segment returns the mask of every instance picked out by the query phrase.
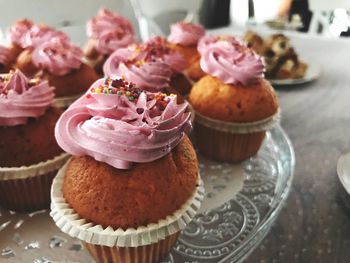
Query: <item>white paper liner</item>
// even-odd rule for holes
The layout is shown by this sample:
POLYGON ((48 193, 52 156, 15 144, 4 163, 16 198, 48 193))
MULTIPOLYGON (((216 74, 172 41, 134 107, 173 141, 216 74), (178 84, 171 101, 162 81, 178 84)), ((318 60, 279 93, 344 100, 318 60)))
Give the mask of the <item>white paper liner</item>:
POLYGON ((69 159, 70 155, 66 153, 62 153, 52 159, 42 162, 28 166, 14 167, 0 167, 0 180, 5 180, 24 179, 45 174, 59 169, 65 164, 68 159, 69 159))
POLYGON ((273 128, 280 122, 281 115, 281 111, 279 108, 276 113, 272 116, 268 118, 259 121, 253 122, 242 123, 226 122, 218 120, 213 119, 205 116, 196 111, 192 111, 195 116, 195 122, 196 122, 204 126, 212 129, 221 131, 225 132, 242 134, 259 132, 269 130, 273 128))
POLYGON ((76 100, 84 94, 82 93, 83 94, 73 95, 74 96, 57 97, 55 98, 52 104, 52 106, 60 108, 67 108, 69 106, 76 100))
POLYGON ((191 117, 190 119, 192 124, 194 123, 195 119, 195 112, 192 106, 186 98, 186 101, 188 105, 188 109, 191 113, 191 117))
POLYGON ((111 226, 104 229, 101 225, 97 225, 88 222, 77 214, 64 199, 62 191, 63 183, 65 172, 68 162, 59 171, 53 182, 51 192, 51 216, 59 228, 65 233, 73 237, 92 244, 112 247, 116 246, 121 247, 138 247, 156 243, 166 237, 184 229, 196 214, 204 197, 204 190, 203 183, 199 176, 196 190, 189 200, 178 210, 172 215, 163 220, 158 221, 158 223, 153 223, 146 226, 138 227, 137 229, 131 228, 124 230, 120 228, 115 230, 111 226))

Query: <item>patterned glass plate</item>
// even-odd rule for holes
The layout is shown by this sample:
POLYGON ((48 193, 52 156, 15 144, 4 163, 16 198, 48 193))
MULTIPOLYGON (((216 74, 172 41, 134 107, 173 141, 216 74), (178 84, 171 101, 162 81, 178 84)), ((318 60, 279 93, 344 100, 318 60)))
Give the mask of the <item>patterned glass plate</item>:
MULTIPOLYGON (((258 155, 239 165, 235 165, 210 161, 199 155, 201 175, 205 183, 206 195, 201 211, 184 231, 167 259, 162 263, 229 262, 240 262, 247 257, 266 235, 288 196, 293 176, 294 162, 294 154, 292 146, 288 138, 282 129, 278 127, 268 133, 265 141, 258 155)), ((47 211, 40 211, 30 214, 20 214, 0 209, 0 262, 33 262, 37 263, 62 262, 94 262, 79 241, 72 239, 64 234, 58 229, 50 218, 47 211)))

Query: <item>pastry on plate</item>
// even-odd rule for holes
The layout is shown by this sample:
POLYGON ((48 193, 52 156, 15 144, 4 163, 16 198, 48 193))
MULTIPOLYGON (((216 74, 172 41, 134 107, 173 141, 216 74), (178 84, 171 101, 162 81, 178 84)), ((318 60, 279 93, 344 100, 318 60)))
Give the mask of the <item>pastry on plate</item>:
POLYGON ((101 8, 96 16, 90 19, 87 23, 87 32, 88 40, 84 48, 84 56, 86 59, 88 64, 94 68, 99 75, 102 75, 102 66, 110 54, 111 54, 116 50, 127 46, 135 42, 135 34, 131 23, 128 19, 113 12, 105 8, 101 8))
POLYGON ((192 85, 185 73, 185 69, 187 68, 188 62, 184 56, 180 53, 173 49, 171 44, 164 38, 158 36, 150 39, 143 44, 143 48, 148 54, 149 59, 154 60, 160 61, 166 63, 171 68, 172 72, 170 82, 170 86, 179 92, 183 96, 187 95, 190 91, 192 85))
POLYGON ((39 209, 48 208, 50 201, 50 189, 52 180, 58 170, 63 164, 67 160, 67 156, 56 143, 54 135, 54 130, 55 124, 63 110, 61 110, 50 106, 53 101, 54 95, 54 88, 49 85, 47 81, 43 81, 37 78, 32 79, 28 79, 24 74, 17 70, 9 73, 0 75, 0 187, 0 204, 7 208, 18 211, 31 211, 39 209))
POLYGON ((198 46, 201 54, 200 66, 207 75, 200 79, 193 87, 189 96, 189 101, 195 112, 195 130, 196 142, 200 151, 210 158, 222 161, 239 162, 243 161, 257 153, 264 139, 266 131, 271 128, 278 122, 279 110, 277 97, 271 85, 264 77, 264 66, 261 58, 257 54, 238 39, 228 36, 207 36, 202 38, 198 46))
POLYGON ((86 91, 89 87, 98 77, 94 70, 89 66, 82 62, 82 49, 63 38, 55 37, 41 44, 34 49, 32 53, 32 63, 39 72, 35 75, 48 80, 49 84, 55 88, 56 97, 71 97, 78 96, 86 91))
POLYGON ((191 80, 196 81, 200 79, 205 73, 201 69, 199 63, 200 59, 200 55, 197 50, 197 46, 199 39, 205 35, 205 30, 200 24, 188 23, 183 21, 175 24, 171 25, 171 30, 170 34, 167 39, 172 44, 174 49, 185 57, 187 61, 187 67, 184 71, 185 73, 191 80))
POLYGON ((34 49, 43 43, 47 42, 54 38, 59 38, 68 42, 70 38, 66 34, 53 28, 43 24, 39 24, 35 25, 32 25, 29 30, 25 31, 25 32, 21 40, 21 46, 22 50, 19 54, 13 67, 20 69, 26 76, 32 77, 37 73, 38 69, 34 63, 32 57, 34 49))
POLYGON ((59 145, 73 156, 66 166, 59 171, 52 188, 51 216, 62 231, 83 241, 87 249, 98 262, 112 262, 149 263, 160 262, 169 252, 180 232, 190 221, 198 210, 203 196, 203 190, 198 172, 198 165, 196 155, 192 145, 186 134, 191 130, 190 113, 185 102, 178 104, 175 96, 170 96, 160 93, 151 93, 140 89, 134 84, 119 78, 104 78, 94 83, 87 93, 70 106, 62 115, 56 125, 55 134, 59 145), (91 233, 96 238, 90 239, 91 233))

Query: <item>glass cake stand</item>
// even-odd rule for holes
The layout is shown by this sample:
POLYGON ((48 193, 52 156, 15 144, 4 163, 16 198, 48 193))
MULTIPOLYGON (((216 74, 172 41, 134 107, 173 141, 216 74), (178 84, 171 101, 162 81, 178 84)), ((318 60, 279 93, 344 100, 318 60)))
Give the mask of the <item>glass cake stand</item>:
MULTIPOLYGON (((278 127, 268 133, 261 149, 257 155, 241 164, 235 165, 210 161, 199 155, 200 170, 206 189, 206 196, 200 212, 191 223, 183 232, 167 259, 162 263, 205 262, 241 262, 254 250, 266 235, 279 213, 288 195, 293 177, 294 163, 294 152, 290 141, 282 128, 278 127)), ((46 210, 40 211, 29 214, 21 214, 5 210, 0 208, 0 262, 33 262, 37 263, 62 262, 93 262, 87 251, 86 252, 80 242, 65 235, 54 224, 46 210)))

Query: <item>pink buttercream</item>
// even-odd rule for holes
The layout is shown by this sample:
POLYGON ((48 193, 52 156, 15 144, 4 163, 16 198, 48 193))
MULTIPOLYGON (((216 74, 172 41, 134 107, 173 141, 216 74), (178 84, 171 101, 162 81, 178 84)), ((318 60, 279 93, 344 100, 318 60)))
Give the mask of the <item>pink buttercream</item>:
POLYGON ((232 36, 224 35, 220 36, 206 35, 199 40, 197 47, 197 49, 200 54, 204 51, 207 50, 208 46, 215 43, 223 41, 227 42, 233 45, 239 46, 243 46, 245 45, 244 42, 243 42, 236 38, 232 36))
POLYGON ((55 134, 58 144, 68 153, 78 156, 88 155, 99 161, 104 162, 118 169, 129 169, 132 163, 139 163, 150 162, 165 156, 180 142, 186 132, 191 129, 190 114, 187 110, 187 103, 177 104, 177 96, 168 96, 162 97, 162 101, 167 103, 161 110, 157 96, 162 96, 161 94, 149 93, 140 91, 137 99, 132 101, 125 95, 94 93, 95 89, 104 85, 113 86, 106 84, 106 80, 100 79, 93 84, 87 93, 71 105, 61 116, 56 125, 55 134))
POLYGON ((82 50, 77 46, 69 42, 65 39, 59 38, 61 37, 56 37, 41 44, 34 49, 32 56, 32 60, 34 64, 37 68, 44 69, 55 75, 60 76, 65 75, 74 69, 79 69, 81 65, 82 50))
POLYGON ((17 21, 13 26, 11 26, 8 31, 8 36, 11 42, 22 47, 24 47, 24 41, 26 33, 30 30, 33 25, 33 22, 29 20, 25 19, 17 21))
POLYGON ((13 126, 23 124, 25 124, 30 117, 36 118, 43 115, 52 102, 54 97, 53 87, 50 87, 47 81, 40 82, 35 79, 30 80, 21 72, 18 69, 16 72, 7 74, 0 74, 0 126, 13 126))
POLYGON ((200 50, 201 56, 200 65, 203 71, 222 80, 226 84, 234 84, 249 85, 264 77, 264 66, 261 57, 257 55, 254 51, 248 48, 238 40, 232 39, 219 38, 215 41, 211 38, 203 37, 198 45, 198 50, 200 50))
POLYGON ((168 41, 185 46, 196 46, 200 38, 204 36, 205 32, 204 28, 200 24, 188 23, 184 22, 180 22, 175 24, 171 25, 171 32, 169 36, 168 37, 168 41))
POLYGON ((178 53, 169 47, 169 43, 164 38, 157 36, 150 39, 144 43, 142 48, 146 51, 147 51, 147 56, 146 60, 152 60, 161 61, 169 65, 172 70, 176 72, 181 72, 186 68, 187 64, 187 63, 184 57, 179 53, 178 53))
POLYGON ((171 68, 166 64, 164 62, 151 59, 147 56, 148 52, 142 49, 143 48, 139 45, 134 44, 126 48, 119 49, 116 51, 108 58, 103 67, 104 74, 107 76, 116 77, 123 77, 135 83, 140 88, 150 91, 156 91, 169 86, 170 79, 172 74, 171 68))
POLYGON ((87 35, 92 38, 96 39, 96 47, 97 51, 103 54, 110 54, 119 48, 122 48, 127 46, 135 41, 133 28, 131 23, 125 17, 115 14, 109 10, 102 8, 99 11, 97 16, 88 21, 87 26, 87 35))
POLYGON ((69 41, 69 37, 63 32, 47 26, 43 25, 33 25, 25 34, 22 42, 22 46, 23 48, 34 47, 34 48, 45 42, 50 40, 50 39, 59 37, 60 38, 66 40, 64 41, 69 41))
POLYGON ((11 59, 11 55, 9 49, 5 47, 0 45, 0 64, 4 65, 8 65, 10 63, 11 59))

